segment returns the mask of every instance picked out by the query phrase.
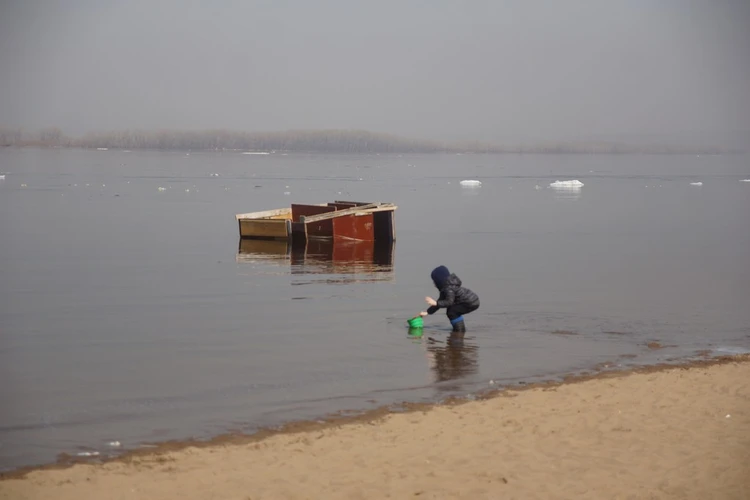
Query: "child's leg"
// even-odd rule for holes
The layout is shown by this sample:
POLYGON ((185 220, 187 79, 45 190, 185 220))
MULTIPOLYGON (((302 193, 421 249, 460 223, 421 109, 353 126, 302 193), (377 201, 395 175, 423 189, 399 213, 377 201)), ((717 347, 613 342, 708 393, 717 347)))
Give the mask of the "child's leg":
POLYGON ((465 326, 463 318, 463 315, 471 312, 477 309, 477 306, 459 303, 448 307, 446 313, 451 323, 454 332, 463 333, 465 332, 465 326))
POLYGON ((463 316, 465 314, 475 311, 479 306, 460 303, 448 307, 446 311, 448 318, 452 321, 463 316))

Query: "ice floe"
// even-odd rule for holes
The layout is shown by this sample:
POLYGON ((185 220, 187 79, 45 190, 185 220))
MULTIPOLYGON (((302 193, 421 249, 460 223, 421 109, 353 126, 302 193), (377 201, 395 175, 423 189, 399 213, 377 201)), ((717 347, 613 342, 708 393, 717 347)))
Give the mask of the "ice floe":
POLYGON ((693 186, 701 186, 704 184, 701 182, 691 182, 690 185, 693 186))
POLYGON ((460 180, 460 185, 466 187, 479 187, 482 185, 481 181, 477 180, 462 180, 461 182, 460 180))
POLYGON ((585 185, 581 181, 577 180, 569 180, 563 181, 557 180, 549 185, 553 188, 559 188, 568 189, 572 188, 574 189, 583 187, 585 185))

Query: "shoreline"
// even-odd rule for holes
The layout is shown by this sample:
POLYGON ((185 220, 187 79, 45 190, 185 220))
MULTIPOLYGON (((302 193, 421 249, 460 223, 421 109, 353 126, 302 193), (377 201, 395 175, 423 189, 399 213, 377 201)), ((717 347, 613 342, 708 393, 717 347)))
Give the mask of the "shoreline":
POLYGON ((26 479, 31 473, 68 470, 80 465, 98 467, 110 464, 131 464, 140 460, 154 459, 193 448, 206 449, 256 444, 274 437, 326 431, 359 424, 375 425, 394 415, 406 415, 417 412, 429 412, 442 407, 457 407, 500 398, 515 397, 519 394, 535 390, 550 391, 565 386, 579 384, 590 381, 626 378, 632 375, 661 373, 712 367, 740 363, 750 363, 750 354, 739 354, 708 356, 708 352, 700 352, 686 359, 649 365, 631 366, 619 369, 610 369, 610 363, 600 363, 592 367, 539 382, 518 382, 473 392, 467 397, 450 397, 440 402, 423 402, 419 403, 405 402, 390 404, 367 410, 339 410, 316 419, 290 421, 280 425, 261 428, 252 433, 234 432, 225 432, 206 439, 184 439, 142 443, 141 447, 127 450, 109 456, 105 454, 92 457, 81 457, 64 453, 59 454, 55 462, 22 466, 6 471, 0 471, 0 485, 5 481, 26 479))

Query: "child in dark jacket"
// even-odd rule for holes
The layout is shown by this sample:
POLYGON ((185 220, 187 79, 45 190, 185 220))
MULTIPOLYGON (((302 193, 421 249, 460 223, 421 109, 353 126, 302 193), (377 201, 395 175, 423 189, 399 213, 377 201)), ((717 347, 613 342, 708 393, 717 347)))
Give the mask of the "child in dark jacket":
POLYGON ((420 312, 421 316, 431 315, 441 308, 446 308, 446 313, 451 323, 454 332, 462 334, 466 331, 463 316, 478 309, 480 304, 477 294, 467 288, 462 286, 461 280, 444 266, 439 266, 432 271, 431 277, 436 287, 440 292, 439 298, 436 300, 430 297, 426 297, 426 301, 430 306, 426 311, 420 312))

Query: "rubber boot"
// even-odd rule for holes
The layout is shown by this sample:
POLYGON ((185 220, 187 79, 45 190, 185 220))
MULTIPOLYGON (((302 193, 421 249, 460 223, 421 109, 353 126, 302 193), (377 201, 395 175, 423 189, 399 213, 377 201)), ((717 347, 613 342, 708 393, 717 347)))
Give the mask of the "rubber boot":
POLYGON ((452 327, 452 332, 451 337, 463 339, 464 335, 466 331, 465 324, 462 316, 451 320, 452 327))
POLYGON ((453 333, 457 333, 464 334, 466 331, 465 324, 463 320, 462 320, 453 324, 453 333))

